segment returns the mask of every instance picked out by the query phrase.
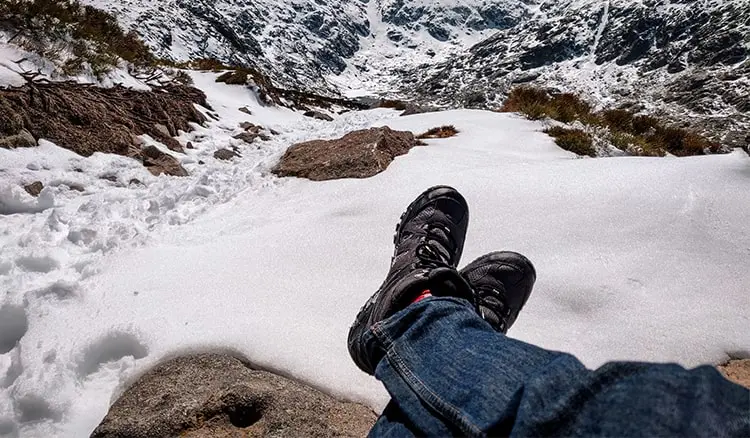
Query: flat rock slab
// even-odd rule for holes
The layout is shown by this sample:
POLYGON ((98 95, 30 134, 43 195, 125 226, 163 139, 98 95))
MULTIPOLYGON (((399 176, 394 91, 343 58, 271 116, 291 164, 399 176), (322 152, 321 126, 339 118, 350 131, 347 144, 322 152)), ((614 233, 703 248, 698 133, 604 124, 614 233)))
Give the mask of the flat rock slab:
POLYGON ((336 140, 314 140, 293 145, 287 150, 274 170, 277 175, 301 177, 317 181, 345 178, 364 178, 373 176, 385 170, 395 157, 406 153, 413 147, 420 144, 411 132, 391 130, 388 126, 351 132, 336 140))
POLYGON ((376 420, 376 415, 368 408, 358 404, 339 401, 321 392, 295 381, 268 372, 252 369, 240 359, 224 354, 199 354, 174 359, 160 365, 144 375, 116 401, 105 418, 91 436, 97 438, 205 437, 235 437, 298 436, 312 437, 365 436, 376 420))

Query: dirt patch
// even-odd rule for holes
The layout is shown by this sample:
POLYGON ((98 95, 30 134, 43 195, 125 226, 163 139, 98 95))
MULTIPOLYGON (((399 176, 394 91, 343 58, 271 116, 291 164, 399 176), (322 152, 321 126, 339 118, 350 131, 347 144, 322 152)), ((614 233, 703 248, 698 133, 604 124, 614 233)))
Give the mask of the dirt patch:
POLYGON ((238 358, 221 354, 200 354, 171 360, 158 366, 143 376, 115 402, 102 422, 91 435, 96 438, 117 437, 141 438, 174 436, 189 437, 248 437, 279 436, 302 437, 365 436, 376 420, 376 416, 370 409, 358 404, 340 401, 298 382, 267 372, 253 369, 238 358))
POLYGON ((188 86, 171 85, 148 91, 138 91, 122 87, 106 88, 67 83, 36 83, 13 89, 0 89, 0 146, 3 138, 13 138, 26 132, 36 139, 43 138, 83 156, 89 156, 95 152, 113 153, 143 159, 137 139, 139 135, 147 134, 163 143, 172 150, 182 152, 182 147, 172 136, 178 135, 178 131, 191 131, 190 122, 201 124, 207 120, 195 107, 194 103, 207 107, 205 94, 199 90, 188 86))
POLYGON ((725 364, 717 367, 722 374, 728 379, 750 389, 750 359, 742 359, 738 360, 732 360, 725 364))
POLYGON ((274 170, 276 175, 302 177, 317 181, 345 178, 364 178, 373 176, 385 170, 395 157, 406 153, 413 147, 420 144, 411 132, 403 131, 395 131, 387 127, 381 127, 355 131, 335 140, 315 140, 293 145, 286 152, 274 170))

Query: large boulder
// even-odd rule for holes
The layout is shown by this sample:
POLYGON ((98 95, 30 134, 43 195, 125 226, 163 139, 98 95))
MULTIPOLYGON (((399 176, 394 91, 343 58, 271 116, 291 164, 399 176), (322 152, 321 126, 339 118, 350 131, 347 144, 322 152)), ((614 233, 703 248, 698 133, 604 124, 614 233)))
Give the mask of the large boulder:
POLYGON ((225 354, 200 354, 173 359, 160 365, 143 376, 112 405, 108 414, 91 435, 95 438, 149 438, 178 436, 187 438, 208 437, 254 437, 269 436, 320 437, 343 436, 365 436, 376 420, 376 416, 370 409, 358 404, 340 401, 300 383, 268 372, 255 370, 239 359, 225 354))
POLYGON ((405 154, 413 147, 420 144, 411 132, 391 130, 388 126, 355 131, 335 140, 316 140, 295 144, 288 149, 274 169, 274 173, 280 176, 289 176, 302 177, 317 181, 344 178, 364 178, 373 176, 385 170, 394 157, 405 154))

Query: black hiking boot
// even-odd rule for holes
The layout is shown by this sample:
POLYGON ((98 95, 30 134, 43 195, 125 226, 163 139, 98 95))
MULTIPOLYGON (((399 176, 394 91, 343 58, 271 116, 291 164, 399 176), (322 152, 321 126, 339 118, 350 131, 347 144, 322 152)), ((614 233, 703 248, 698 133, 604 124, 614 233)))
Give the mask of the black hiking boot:
POLYGON ((502 251, 490 253, 479 258, 463 268, 460 272, 474 290, 475 300, 480 316, 499 332, 506 333, 515 321, 520 311, 530 296, 536 277, 535 269, 530 261, 523 255, 513 252, 502 251))
POLYGON ((435 296, 453 296, 468 299, 473 303, 474 296, 470 287, 456 270, 463 248, 469 217, 467 202, 455 189, 445 186, 437 186, 427 190, 411 203, 397 225, 394 237, 395 249, 390 269, 384 282, 360 310, 349 332, 348 339, 349 352, 356 365, 366 373, 373 374, 380 357, 369 357, 362 335, 375 324, 391 316, 409 305, 423 292, 428 290, 435 296))

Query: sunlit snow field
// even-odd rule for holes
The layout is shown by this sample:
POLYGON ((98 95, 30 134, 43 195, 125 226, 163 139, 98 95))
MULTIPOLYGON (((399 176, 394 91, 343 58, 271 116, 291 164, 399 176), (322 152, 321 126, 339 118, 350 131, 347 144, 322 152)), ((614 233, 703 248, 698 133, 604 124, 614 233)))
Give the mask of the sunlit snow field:
POLYGON ((302 117, 288 110, 261 107, 244 88, 213 83, 214 75, 195 73, 196 85, 205 91, 220 120, 183 136, 197 147, 180 158, 191 177, 154 177, 132 160, 98 154, 84 159, 46 142, 39 148, 0 151, 0 436, 88 436, 124 386, 163 358, 189 350, 229 349, 264 367, 298 378, 334 394, 382 409, 388 397, 382 386, 353 366, 346 349, 346 333, 357 311, 384 278, 392 251, 391 235, 400 213, 416 195, 433 184, 450 184, 460 190, 469 202, 471 219, 462 265, 491 250, 514 250, 529 256, 539 272, 536 288, 510 335, 549 348, 572 352, 592 368, 610 360, 674 361, 687 366, 725 361, 731 356, 750 357, 750 270, 750 158, 743 152, 708 157, 579 159, 555 146, 540 124, 511 114, 464 110, 399 117, 397 112, 383 109, 343 114, 330 123, 302 117), (382 125, 417 132, 453 123, 461 133, 450 139, 432 140, 396 159, 386 171, 369 179, 319 182, 273 176, 268 172, 288 145, 301 140, 336 137, 350 130, 382 125), (230 143, 244 120, 282 132, 271 141, 242 147, 242 158, 232 163, 213 160, 213 151, 230 143), (48 186, 38 199, 29 197, 19 186, 39 179, 48 186), (254 113, 251 117, 236 109, 248 105, 254 113), (135 177, 146 185, 127 184, 135 177), (84 192, 68 189, 76 183, 84 192))

